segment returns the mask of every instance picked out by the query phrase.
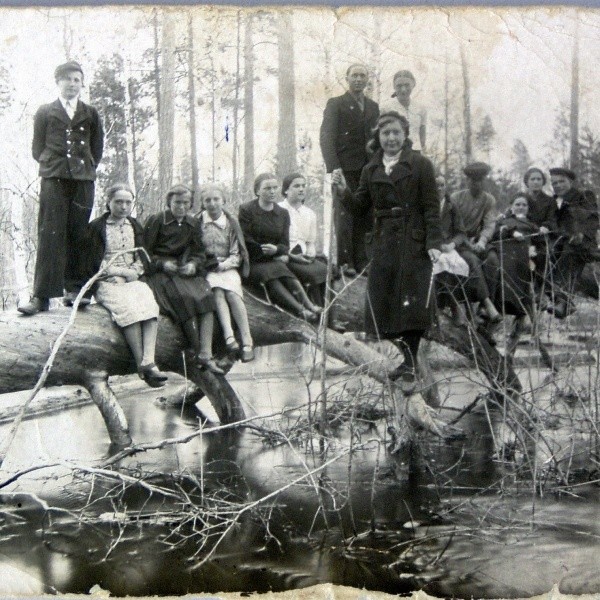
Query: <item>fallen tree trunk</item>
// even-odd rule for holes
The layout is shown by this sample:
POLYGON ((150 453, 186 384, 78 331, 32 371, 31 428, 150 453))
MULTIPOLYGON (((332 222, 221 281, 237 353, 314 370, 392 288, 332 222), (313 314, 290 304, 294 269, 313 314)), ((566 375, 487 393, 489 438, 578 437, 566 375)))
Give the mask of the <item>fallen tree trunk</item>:
MULTIPOLYGON (((123 413, 107 382, 108 376, 135 372, 135 366, 125 340, 105 309, 96 305, 80 311, 57 354, 46 385, 78 384, 86 388, 101 411, 113 443, 122 447, 131 443, 123 413)), ((60 308, 31 317, 21 317, 15 312, 0 313, 0 394, 31 388, 35 385, 52 344, 67 324, 70 310, 60 308)), ((207 395, 223 424, 243 419, 244 413, 238 398, 224 376, 217 376, 186 363, 182 351, 184 340, 181 331, 168 319, 160 317, 156 360, 161 369, 186 375, 207 395)), ((322 342, 315 327, 263 301, 251 294, 247 294, 246 301, 251 329, 256 347, 289 342, 299 342, 321 346, 322 342)), ((446 317, 441 317, 438 325, 429 332, 430 338, 471 358, 495 388, 507 384, 512 390, 520 390, 518 379, 501 355, 472 332, 458 330, 446 317)), ((362 368, 363 372, 381 382, 387 382, 389 372, 398 365, 366 344, 328 329, 324 351, 347 364, 362 368)), ((339 293, 336 301, 337 317, 348 324, 349 330, 361 330, 365 289, 365 278, 354 280, 339 293)), ((395 395, 397 433, 402 437, 408 435, 406 397, 397 389, 395 395)), ((435 423, 423 423, 423 425, 435 431, 435 423)))

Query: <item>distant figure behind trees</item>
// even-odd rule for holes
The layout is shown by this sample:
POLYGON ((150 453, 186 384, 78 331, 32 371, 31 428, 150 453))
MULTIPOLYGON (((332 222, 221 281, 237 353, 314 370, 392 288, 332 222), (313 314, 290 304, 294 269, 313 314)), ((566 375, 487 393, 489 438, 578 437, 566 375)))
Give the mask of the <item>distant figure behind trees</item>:
MULTIPOLYGON (((369 160, 366 147, 377 121, 379 110, 377 103, 364 95, 369 79, 367 68, 360 64, 353 64, 347 68, 346 77, 348 91, 342 95, 329 99, 326 105, 320 130, 320 146, 328 174, 343 173, 347 185, 352 192, 357 189, 362 169, 369 160)), ((355 215, 334 197, 334 221, 337 243, 337 264, 349 276, 353 276, 365 267, 368 261, 365 248, 365 236, 372 228, 372 215, 355 215)))

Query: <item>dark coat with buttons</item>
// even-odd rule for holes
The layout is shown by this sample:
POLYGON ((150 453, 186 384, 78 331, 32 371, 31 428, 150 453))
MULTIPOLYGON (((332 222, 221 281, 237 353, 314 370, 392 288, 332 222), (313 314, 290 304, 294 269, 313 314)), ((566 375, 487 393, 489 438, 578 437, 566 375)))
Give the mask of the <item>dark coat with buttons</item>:
POLYGON ((97 166, 102 158, 104 137, 103 127, 97 110, 79 100, 73 119, 70 119, 59 99, 51 103, 41 106, 35 115, 32 148, 32 156, 39 164, 39 175, 44 178, 58 178, 80 180, 95 180, 97 166))
POLYGON ((320 145, 327 172, 330 173, 339 167, 344 171, 360 171, 367 162, 368 158, 366 146, 371 137, 371 132, 376 125, 379 114, 378 104, 365 96, 364 103, 364 112, 351 94, 347 92, 341 96, 332 98, 327 101, 320 130, 320 145))
POLYGON ((372 261, 369 268, 365 314, 365 331, 371 336, 392 339, 409 330, 426 330, 431 321, 433 300, 426 306, 431 281, 432 265, 427 251, 434 248, 439 249, 442 239, 440 224, 440 209, 433 166, 431 161, 405 144, 398 163, 394 166, 389 177, 385 172, 380 149, 363 169, 359 186, 353 195, 348 190, 341 201, 357 213, 366 213, 372 206, 375 216, 375 225, 372 242, 372 261), (386 211, 386 216, 381 216, 381 211, 386 211))

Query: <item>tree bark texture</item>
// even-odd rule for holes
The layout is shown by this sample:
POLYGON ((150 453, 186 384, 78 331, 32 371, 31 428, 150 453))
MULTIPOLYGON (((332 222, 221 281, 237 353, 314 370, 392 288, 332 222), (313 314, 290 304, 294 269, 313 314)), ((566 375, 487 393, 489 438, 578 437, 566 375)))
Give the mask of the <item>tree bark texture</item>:
POLYGON ((297 170, 295 123, 295 92, 294 51, 294 39, 292 17, 291 11, 287 10, 279 12, 278 19, 278 74, 279 86, 278 95, 279 109, 277 155, 277 174, 280 179, 297 170))
POLYGON ((251 193, 253 182, 255 176, 254 169, 254 105, 253 101, 254 81, 254 66, 255 60, 253 42, 253 14, 249 13, 246 18, 244 38, 244 188, 242 191, 242 198, 244 201, 250 198, 245 196, 251 193))
MULTIPOLYGON (((68 333, 57 355, 46 385, 80 384, 90 389, 90 384, 99 378, 94 373, 115 375, 135 372, 135 365, 120 329, 115 326, 106 310, 102 306, 94 305, 79 312, 74 325, 68 333)), ((60 308, 31 317, 18 316, 15 311, 0 313, 0 394, 34 387, 54 341, 62 331, 69 317, 69 309, 60 308)), ((184 360, 184 341, 182 333, 168 318, 160 317, 156 361, 161 369, 185 375, 204 391, 223 422, 232 422, 244 415, 241 405, 225 377, 194 368, 184 360)), ((505 359, 474 332, 456 328, 448 318, 441 316, 438 325, 429 331, 428 337, 470 358, 487 378, 494 390, 505 384, 508 389, 519 391, 521 387, 517 376, 505 359)), ((246 302, 252 334, 257 347, 288 342, 299 342, 322 345, 316 328, 301 320, 262 301, 251 293, 246 293, 246 302)), ((362 368, 363 372, 381 382, 387 382, 389 372, 398 365, 394 361, 352 337, 328 329, 324 347, 327 353, 347 364, 362 368)), ((337 318, 348 323, 348 328, 362 330, 365 278, 357 278, 340 293, 336 301, 338 306, 337 318)))
POLYGON ((160 99, 159 103, 160 107, 158 120, 159 138, 159 197, 163 197, 171 186, 173 177, 174 135, 175 113, 175 45, 177 37, 176 15, 173 11, 166 9, 163 14, 161 45, 160 99))

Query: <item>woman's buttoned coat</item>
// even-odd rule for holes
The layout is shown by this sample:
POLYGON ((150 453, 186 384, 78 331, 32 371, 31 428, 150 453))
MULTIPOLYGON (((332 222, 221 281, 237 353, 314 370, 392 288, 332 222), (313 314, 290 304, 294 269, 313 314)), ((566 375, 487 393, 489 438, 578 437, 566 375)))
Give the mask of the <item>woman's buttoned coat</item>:
POLYGON ((376 215, 371 243, 372 260, 369 268, 365 314, 365 331, 369 336, 384 339, 392 339, 409 330, 426 330, 431 321, 434 291, 430 289, 432 266, 427 250, 440 248, 441 240, 439 200, 437 194, 433 165, 427 158, 405 146, 398 162, 387 176, 382 161, 382 151, 377 152, 362 171, 359 187, 353 195, 348 190, 341 200, 355 212, 366 213, 372 206, 376 215))

